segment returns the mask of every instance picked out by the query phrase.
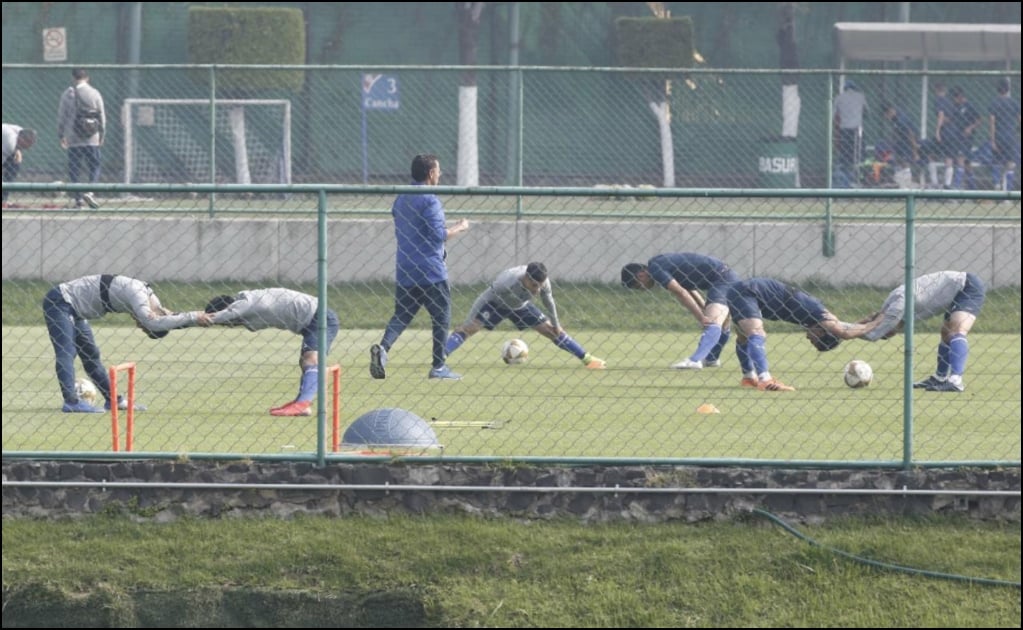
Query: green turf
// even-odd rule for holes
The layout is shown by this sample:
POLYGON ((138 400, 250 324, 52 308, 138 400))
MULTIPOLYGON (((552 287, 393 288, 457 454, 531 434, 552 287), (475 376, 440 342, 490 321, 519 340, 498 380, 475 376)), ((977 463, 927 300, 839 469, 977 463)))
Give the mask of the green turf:
MULTIPOLYGON (((555 280, 554 291, 563 324, 571 332, 585 329, 691 332, 699 330, 696 321, 664 290, 639 291, 626 290, 615 284, 599 283, 562 283, 555 280)), ((382 329, 393 310, 393 284, 389 282, 366 282, 362 283, 341 283, 328 286, 327 303, 339 313, 342 329, 382 329)), ((830 310, 844 320, 853 321, 877 311, 889 291, 865 286, 836 288, 823 283, 811 281, 802 283, 801 287, 821 299, 830 310)), ((2 325, 36 325, 42 322, 41 301, 52 284, 38 281, 3 281, 2 286, 2 325)), ((1020 288, 1011 287, 988 291, 983 313, 972 331, 1017 334, 1021 332, 1020 288)), ((171 282, 156 282, 153 286, 165 305, 175 310, 200 310, 213 295, 253 288, 252 283, 224 282, 194 284, 171 282)), ((452 288, 452 316, 457 323, 465 315, 485 285, 454 284, 452 288)), ((130 317, 108 315, 98 326, 134 326, 130 317)), ((942 320, 936 317, 916 324, 921 333, 937 332, 942 320)), ((797 326, 779 322, 768 322, 768 331, 797 331, 797 326)), ((413 328, 429 329, 429 319, 422 316, 413 321, 413 328)), ((289 287, 315 294, 316 286, 308 285, 289 287)))
MULTIPOLYGON (((685 373, 667 368, 695 343, 696 333, 580 331, 577 339, 609 363, 609 370, 594 372, 531 331, 518 334, 532 346, 527 364, 507 367, 499 360, 500 345, 512 332, 479 333, 449 360, 466 377, 460 382, 428 381, 429 332, 421 329, 407 331, 392 351, 387 380, 375 381, 368 376, 368 346, 379 339, 380 330, 343 330, 335 342, 329 361, 343 365, 342 430, 358 415, 380 407, 402 407, 429 421, 500 422, 500 428, 438 427, 435 432, 447 456, 519 456, 898 460, 903 454, 902 338, 880 343, 851 342, 830 353, 818 353, 797 333, 778 333, 768 336, 773 373, 799 389, 791 393, 769 393, 740 388, 734 354, 727 354, 722 368, 685 373), (841 367, 854 356, 873 365, 876 381, 868 388, 853 391, 842 384, 841 367), (702 403, 714 404, 721 413, 705 415, 695 412, 702 403)), ((219 328, 176 331, 160 342, 149 340, 134 328, 95 326, 106 364, 138 362, 137 394, 150 410, 137 415, 135 450, 172 452, 290 453, 316 450, 316 418, 272 418, 266 409, 294 398, 298 381, 298 337, 287 332, 219 328)), ((1020 335, 971 334, 971 362, 965 395, 915 392, 913 413, 914 457, 926 460, 1020 460, 1020 335)), ((107 450, 112 447, 109 415, 61 414, 51 349, 43 326, 3 326, 3 450, 107 450)), ((927 335, 915 355, 918 378, 932 369, 935 335, 927 335)))
MULTIPOLYGON (((161 621, 149 627, 213 625, 220 595, 267 592, 264 601, 285 603, 283 595, 297 591, 313 598, 334 598, 353 593, 410 593, 419 597, 426 607, 426 619, 413 617, 386 627, 679 627, 895 627, 1019 627, 1019 587, 967 584, 970 577, 1018 583, 1020 578, 1020 522, 978 522, 962 518, 909 519, 835 518, 822 525, 794 525, 824 547, 815 547, 759 517, 704 523, 582 523, 564 520, 530 521, 479 518, 461 515, 270 519, 243 518, 185 519, 170 523, 142 522, 133 514, 54 521, 3 519, 3 567, 6 613, 25 623, 53 625, 62 613, 103 626, 100 605, 121 606, 161 621), (66 595, 37 602, 37 615, 26 615, 20 589, 45 585, 66 595), (877 569, 877 563, 900 565, 906 572, 877 569), (925 572, 949 574, 951 580, 928 577, 925 572), (89 595, 114 594, 88 603, 89 595), (850 553, 853 559, 832 553, 831 548, 850 553), (162 602, 146 593, 167 593, 162 602)), ((250 623, 265 627, 279 610, 269 606, 250 623)), ((292 605, 292 617, 278 622, 294 628, 305 611, 292 605)), ((358 627, 385 627, 381 614, 358 627)))

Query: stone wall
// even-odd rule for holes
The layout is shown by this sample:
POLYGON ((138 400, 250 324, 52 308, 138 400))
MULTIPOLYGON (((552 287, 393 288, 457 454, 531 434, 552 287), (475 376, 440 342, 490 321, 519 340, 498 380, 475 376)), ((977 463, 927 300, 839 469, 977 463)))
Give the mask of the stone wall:
POLYGON ((919 515, 959 512, 978 519, 1020 520, 1020 469, 922 469, 908 470, 852 469, 785 469, 670 466, 589 466, 565 467, 501 464, 329 463, 322 468, 310 462, 119 461, 99 462, 4 460, 3 518, 66 518, 111 511, 129 513, 142 520, 169 521, 185 515, 211 518, 261 516, 286 518, 298 513, 328 516, 445 513, 459 513, 532 519, 567 518, 588 522, 724 521, 757 508, 797 522, 819 522, 828 517, 864 514, 919 515), (960 494, 912 494, 922 491, 964 491, 960 494), (15 482, 46 482, 51 486, 10 485, 15 482), (900 492, 893 494, 870 494, 871 490, 900 492), (1007 493, 982 496, 977 491, 1007 493), (239 484, 237 488, 214 484, 239 484))

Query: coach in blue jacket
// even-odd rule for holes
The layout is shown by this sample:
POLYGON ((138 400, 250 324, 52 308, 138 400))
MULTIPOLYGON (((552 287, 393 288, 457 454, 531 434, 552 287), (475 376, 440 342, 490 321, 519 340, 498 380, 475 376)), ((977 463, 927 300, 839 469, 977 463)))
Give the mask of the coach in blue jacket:
MULTIPOLYGON (((437 196, 425 192, 414 194, 402 194, 397 197, 392 207, 397 243, 395 309, 380 343, 371 347, 370 375, 376 379, 384 379, 388 351, 411 322, 421 307, 425 307, 430 315, 432 324, 432 360, 429 378, 455 380, 462 378, 446 365, 445 345, 450 324, 450 289, 446 264, 445 242, 452 237, 469 229, 469 222, 464 218, 447 228, 443 207, 437 196)), ((436 186, 441 176, 439 160, 434 154, 416 155, 410 168, 414 186, 436 186)))

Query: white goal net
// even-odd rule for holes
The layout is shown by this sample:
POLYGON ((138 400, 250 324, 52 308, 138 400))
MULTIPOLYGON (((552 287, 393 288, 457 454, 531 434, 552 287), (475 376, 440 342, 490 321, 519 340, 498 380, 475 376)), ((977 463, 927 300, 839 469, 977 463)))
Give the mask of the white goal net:
POLYGON ((124 114, 125 183, 257 183, 291 183, 291 103, 287 100, 259 100, 147 99, 125 99, 124 114))

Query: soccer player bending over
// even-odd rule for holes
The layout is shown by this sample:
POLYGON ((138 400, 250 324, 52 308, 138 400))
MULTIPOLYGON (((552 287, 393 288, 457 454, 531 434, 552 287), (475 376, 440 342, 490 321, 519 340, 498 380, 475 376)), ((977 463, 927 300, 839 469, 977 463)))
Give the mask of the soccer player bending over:
POLYGON ((802 326, 806 332, 806 336, 818 351, 824 352, 837 347, 842 340, 860 337, 870 329, 871 324, 842 322, 825 308, 821 300, 797 288, 770 278, 758 277, 731 284, 727 291, 728 308, 738 328, 736 352, 743 373, 742 386, 756 388, 762 391, 795 391, 794 387, 784 384, 771 375, 766 353, 766 334, 763 320, 782 321, 802 326))
MULTIPOLYGON (((919 276, 914 281, 914 320, 923 320, 943 312, 944 318, 937 354, 937 367, 935 373, 924 380, 914 383, 914 388, 943 392, 963 392, 965 388, 963 377, 969 352, 968 335, 985 301, 985 284, 973 273, 957 271, 942 271, 919 276)), ((905 294, 906 287, 904 283, 892 291, 883 304, 880 311, 864 321, 871 327, 862 337, 869 341, 890 338, 904 328, 905 294)))
POLYGON ((658 283, 674 296, 685 309, 689 311, 703 328, 696 350, 689 357, 672 364, 672 368, 689 370, 720 366, 720 356, 730 337, 729 326, 729 312, 726 302, 726 291, 729 285, 742 279, 726 263, 713 257, 694 253, 659 254, 645 263, 629 263, 621 269, 621 281, 625 287, 633 289, 651 289, 658 283), (706 292, 706 299, 701 295, 700 290, 706 292))
MULTIPOLYGON (((299 362, 301 374, 298 396, 292 401, 269 410, 270 416, 311 416, 311 403, 316 394, 319 381, 318 356, 318 299, 314 296, 284 288, 269 288, 243 291, 234 296, 222 295, 211 299, 199 321, 200 326, 224 325, 229 326, 242 326, 251 331, 273 328, 289 331, 302 336, 302 343, 299 362)), ((326 352, 328 352, 339 330, 339 318, 334 310, 326 309, 326 352)))

